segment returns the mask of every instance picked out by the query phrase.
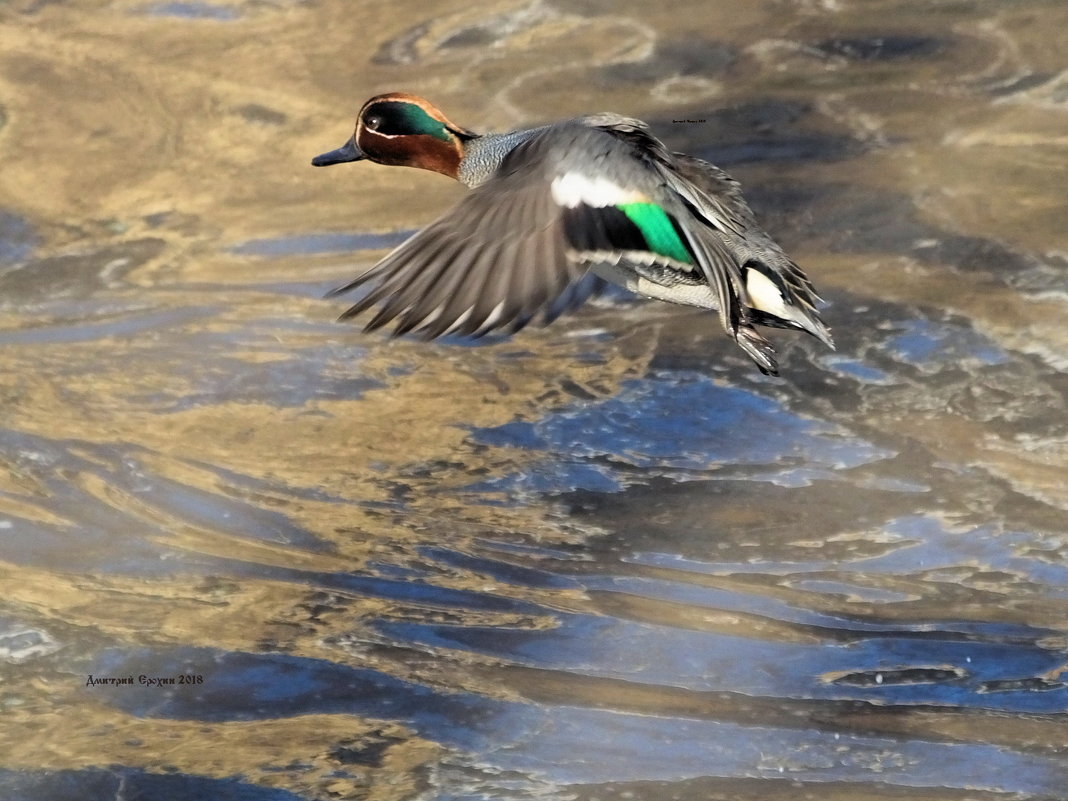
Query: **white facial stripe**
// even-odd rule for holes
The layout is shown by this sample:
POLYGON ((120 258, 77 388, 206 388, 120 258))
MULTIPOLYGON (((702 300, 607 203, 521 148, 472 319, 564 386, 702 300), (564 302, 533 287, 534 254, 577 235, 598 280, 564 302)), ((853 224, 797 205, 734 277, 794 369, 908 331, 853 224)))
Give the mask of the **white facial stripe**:
POLYGON ((647 197, 638 191, 626 189, 601 176, 592 177, 576 172, 569 172, 555 178, 550 185, 553 199, 558 205, 568 208, 574 208, 580 204, 599 207, 628 203, 647 201, 647 197))

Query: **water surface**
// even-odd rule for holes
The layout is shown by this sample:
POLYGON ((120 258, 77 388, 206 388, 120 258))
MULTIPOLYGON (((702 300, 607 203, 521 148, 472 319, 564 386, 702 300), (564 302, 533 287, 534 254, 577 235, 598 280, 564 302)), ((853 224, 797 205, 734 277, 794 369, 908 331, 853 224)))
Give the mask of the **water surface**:
POLYGON ((74 4, 24 1, 0 9, 0 401, 0 797, 289 800, 294 799, 933 799, 1068 798, 1068 328, 1068 241, 1063 227, 1068 87, 1062 42, 1068 8, 1055 1, 697 3, 503 2, 475 8, 463 3, 97 2, 74 4), (708 314, 611 295, 547 327, 482 342, 391 340, 335 321, 345 302, 321 296, 456 201, 463 189, 436 175, 360 164, 313 171, 308 159, 345 141, 360 101, 387 89, 425 94, 463 126, 501 130, 605 107, 646 119, 670 145, 718 162, 742 180, 757 212, 819 285, 839 349, 775 331, 784 377, 761 377, 708 314))

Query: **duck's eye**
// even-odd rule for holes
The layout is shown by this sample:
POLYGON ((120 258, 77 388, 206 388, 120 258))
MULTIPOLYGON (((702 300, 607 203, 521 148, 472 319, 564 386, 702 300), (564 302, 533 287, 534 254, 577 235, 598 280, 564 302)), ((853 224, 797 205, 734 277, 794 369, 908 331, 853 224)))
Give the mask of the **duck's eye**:
POLYGON ((372 115, 365 119, 364 123, 365 127, 373 131, 377 131, 383 122, 382 117, 376 115, 372 115))

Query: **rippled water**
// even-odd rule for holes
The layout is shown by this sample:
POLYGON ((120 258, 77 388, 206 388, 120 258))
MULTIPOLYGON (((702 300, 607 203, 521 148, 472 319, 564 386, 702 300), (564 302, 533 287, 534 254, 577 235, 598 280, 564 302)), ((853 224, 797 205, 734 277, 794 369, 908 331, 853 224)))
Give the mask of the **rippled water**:
POLYGON ((760 3, 547 1, 469 3, 91 2, 19 1, 0 8, 0 698, 0 797, 15 799, 561 799, 1068 799, 1068 242, 1065 231, 1068 6, 1059 1, 782 0, 760 3), (612 295, 549 327, 483 343, 389 340, 334 321, 344 306, 321 295, 454 202, 463 190, 437 175, 364 164, 313 171, 307 160, 344 140, 361 100, 385 89, 425 94, 463 126, 500 130, 605 107, 647 119, 670 145, 719 162, 742 180, 757 211, 826 295, 838 350, 779 331, 783 379, 761 377, 705 313, 612 295))

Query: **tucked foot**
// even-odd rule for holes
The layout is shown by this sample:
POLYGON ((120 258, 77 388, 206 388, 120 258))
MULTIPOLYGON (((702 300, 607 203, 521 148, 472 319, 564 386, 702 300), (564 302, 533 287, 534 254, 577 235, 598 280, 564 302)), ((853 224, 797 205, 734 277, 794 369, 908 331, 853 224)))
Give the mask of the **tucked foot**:
POLYGON ((740 326, 735 337, 736 342, 752 359, 763 374, 775 376, 779 375, 777 362, 774 349, 770 342, 766 339, 753 328, 748 326, 740 326))

